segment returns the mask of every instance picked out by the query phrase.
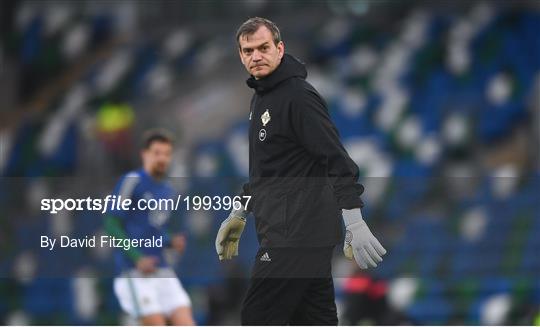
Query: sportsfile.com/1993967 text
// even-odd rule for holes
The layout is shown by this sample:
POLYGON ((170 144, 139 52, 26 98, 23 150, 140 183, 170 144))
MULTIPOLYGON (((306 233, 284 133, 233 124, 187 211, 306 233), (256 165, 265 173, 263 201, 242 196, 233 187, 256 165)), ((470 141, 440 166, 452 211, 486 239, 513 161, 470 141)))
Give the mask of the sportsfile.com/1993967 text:
POLYGON ((170 198, 156 199, 141 199, 134 201, 129 198, 124 198, 120 195, 108 195, 104 198, 93 198, 89 197, 83 198, 68 198, 64 199, 52 198, 46 198, 41 200, 41 211, 45 211, 51 214, 55 214, 63 210, 72 211, 99 211, 104 214, 109 211, 148 210, 162 210, 166 211, 171 210, 175 211, 180 210, 211 211, 240 209, 243 205, 247 207, 252 196, 213 196, 203 195, 185 196, 179 195, 174 199, 170 198))

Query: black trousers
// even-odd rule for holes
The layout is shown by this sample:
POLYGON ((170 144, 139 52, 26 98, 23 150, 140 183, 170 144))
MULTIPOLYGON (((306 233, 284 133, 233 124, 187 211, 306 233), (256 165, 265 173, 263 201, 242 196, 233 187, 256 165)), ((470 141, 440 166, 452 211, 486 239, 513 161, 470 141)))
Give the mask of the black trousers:
POLYGON ((323 248, 260 248, 257 254, 248 291, 243 303, 241 314, 241 321, 243 325, 338 325, 333 281, 331 275, 331 262, 333 247, 323 248))

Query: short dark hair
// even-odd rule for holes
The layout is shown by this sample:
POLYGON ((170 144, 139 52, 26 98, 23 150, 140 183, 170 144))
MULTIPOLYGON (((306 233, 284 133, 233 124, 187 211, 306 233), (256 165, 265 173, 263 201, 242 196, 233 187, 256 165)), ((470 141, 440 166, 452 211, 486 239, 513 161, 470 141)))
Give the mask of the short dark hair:
POLYGON ((265 18, 257 17, 252 17, 243 23, 238 29, 236 35, 236 39, 239 49, 240 47, 240 38, 245 35, 251 35, 255 33, 261 26, 265 26, 272 34, 273 40, 276 46, 281 41, 281 37, 279 29, 275 23, 265 18))
POLYGON ((171 133, 167 130, 160 128, 152 129, 145 131, 142 138, 142 149, 148 149, 155 142, 168 143, 172 145, 174 144, 174 138, 171 133))

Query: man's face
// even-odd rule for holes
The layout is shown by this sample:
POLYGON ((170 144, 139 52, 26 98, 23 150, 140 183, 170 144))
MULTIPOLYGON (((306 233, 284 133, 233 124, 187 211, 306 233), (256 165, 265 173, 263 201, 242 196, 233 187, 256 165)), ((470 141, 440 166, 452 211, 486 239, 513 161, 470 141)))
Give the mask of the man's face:
POLYGON ((142 156, 143 166, 148 173, 154 177, 160 178, 164 176, 167 172, 169 168, 170 164, 172 160, 172 144, 165 142, 153 141, 147 149, 143 149, 142 156))
POLYGON ((273 72, 278 66, 284 54, 284 44, 280 41, 277 45, 274 43, 271 31, 266 26, 261 26, 256 32, 250 35, 242 35, 239 39, 239 53, 241 60, 247 71, 257 79, 265 77, 273 72))

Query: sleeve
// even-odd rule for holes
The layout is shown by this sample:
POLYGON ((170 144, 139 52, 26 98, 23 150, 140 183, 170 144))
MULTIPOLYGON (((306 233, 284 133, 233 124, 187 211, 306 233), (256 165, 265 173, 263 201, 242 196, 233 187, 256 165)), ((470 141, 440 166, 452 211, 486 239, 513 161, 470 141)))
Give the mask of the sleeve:
POLYGON ((169 229, 168 228, 164 228, 161 233, 162 233, 163 241, 165 247, 171 247, 172 243, 172 235, 173 235, 169 229))
MULTIPOLYGON (((136 173, 129 173, 123 176, 115 187, 113 194, 118 198, 121 197, 122 201, 126 199, 132 199, 132 206, 136 200, 135 197, 135 187, 139 184, 140 180, 140 176, 136 173)), ((129 211, 127 210, 123 210, 112 207, 109 214, 121 219, 126 219, 128 215, 129 211)))
POLYGON ((251 193, 249 187, 249 183, 244 183, 242 187, 242 189, 239 195, 241 198, 242 205, 246 208, 246 210, 246 211, 251 212, 252 210, 252 204, 251 206, 252 201, 247 199, 248 198, 243 198, 246 196, 251 196, 251 193), (248 204, 247 207, 246 207, 246 203, 248 204))
MULTIPOLYGON (((125 220, 128 216, 128 211, 116 209, 113 207, 105 218, 104 225, 106 231, 108 235, 113 236, 119 239, 124 239, 128 238, 124 225, 125 220)), ((134 173, 130 173, 121 178, 114 190, 113 195, 120 196, 124 199, 128 198, 133 199, 135 187, 139 184, 139 175, 134 173)), ((124 250, 127 256, 135 263, 143 254, 135 247, 132 247, 128 250, 124 250)))
MULTIPOLYGON (((105 229, 108 235, 113 236, 119 239, 124 239, 128 238, 125 231, 124 227, 120 219, 112 215, 107 215, 105 218, 105 229)), ((135 262, 144 255, 135 247, 131 247, 127 250, 123 249, 127 256, 134 262, 135 262)))
POLYGON ((334 187, 334 191, 338 205, 342 209, 350 209, 363 207, 363 203, 360 197, 364 190, 364 187, 358 183, 359 171, 358 167, 350 157, 341 143, 337 129, 331 120, 325 102, 315 90, 305 89, 296 95, 292 102, 291 109, 291 118, 292 128, 301 145, 312 155, 322 161, 327 165, 328 175, 334 187))

